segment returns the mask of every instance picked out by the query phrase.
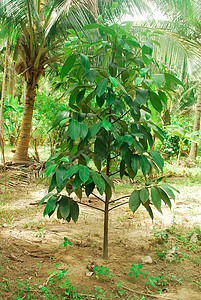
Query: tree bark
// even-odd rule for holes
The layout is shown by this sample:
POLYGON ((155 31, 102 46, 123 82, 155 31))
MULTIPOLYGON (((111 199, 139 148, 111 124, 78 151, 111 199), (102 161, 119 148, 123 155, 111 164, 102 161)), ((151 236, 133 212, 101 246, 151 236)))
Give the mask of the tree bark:
POLYGON ((27 82, 26 95, 26 96, 24 108, 24 112, 21 126, 20 130, 20 134, 19 137, 16 151, 12 160, 12 162, 17 163, 28 161, 29 161, 28 153, 29 143, 31 128, 33 112, 36 93, 36 90, 37 84, 35 80, 30 80, 27 82))
POLYGON ((103 259, 108 259, 108 235, 109 219, 109 200, 106 194, 105 202, 104 217, 104 233, 103 250, 103 259))
MULTIPOLYGON (((195 116, 193 132, 195 132, 199 130, 200 128, 200 122, 201 106, 201 80, 200 78, 198 93, 196 106, 195 111, 195 116)), ((197 155, 197 143, 193 142, 191 143, 191 147, 188 159, 193 160, 195 160, 197 155)))
POLYGON ((9 58, 10 44, 8 40, 7 42, 7 46, 5 56, 5 60, 4 71, 2 84, 1 99, 0 119, 0 145, 2 152, 4 168, 4 172, 5 170, 5 161, 4 144, 4 137, 3 126, 4 116, 3 118, 4 110, 5 97, 6 89, 6 85, 8 69, 8 62, 9 58))

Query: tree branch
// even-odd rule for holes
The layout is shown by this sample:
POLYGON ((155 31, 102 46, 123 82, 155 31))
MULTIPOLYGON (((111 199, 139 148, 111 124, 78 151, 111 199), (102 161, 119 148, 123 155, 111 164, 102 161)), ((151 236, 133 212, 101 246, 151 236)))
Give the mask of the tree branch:
POLYGON ((127 114, 129 114, 127 113, 131 110, 130 109, 128 110, 122 115, 114 121, 111 123, 114 124, 120 120, 127 114))
POLYGON ((148 296, 150 297, 163 299, 170 300, 177 300, 175 299, 164 297, 162 294, 161 296, 149 294, 137 291, 130 288, 126 287, 122 285, 121 287, 133 293, 135 293, 141 295, 148 296))
POLYGON ((114 206, 108 210, 110 211, 116 208, 124 205, 129 203, 128 200, 127 202, 121 203, 115 206, 114 206))
POLYGON ((88 204, 84 203, 80 201, 75 201, 78 203, 82 205, 84 205, 94 209, 98 210, 102 212, 104 212, 104 210, 94 206, 92 206, 88 204))
POLYGON ((101 198, 95 194, 93 193, 91 194, 94 196, 102 202, 105 203, 105 201, 101 198))
POLYGON ((110 202, 111 203, 112 203, 116 202, 125 198, 129 198, 131 196, 129 195, 125 196, 124 196, 116 199, 110 202))

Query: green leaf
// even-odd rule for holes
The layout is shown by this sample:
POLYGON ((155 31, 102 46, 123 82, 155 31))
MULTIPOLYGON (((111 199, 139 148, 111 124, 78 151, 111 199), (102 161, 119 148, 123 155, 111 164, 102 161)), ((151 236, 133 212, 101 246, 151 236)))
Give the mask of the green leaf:
POLYGON ((71 119, 69 124, 68 131, 70 136, 74 141, 80 137, 80 124, 77 120, 73 120, 71 119))
POLYGON ((163 103, 167 105, 167 103, 168 99, 166 94, 162 91, 160 91, 159 89, 158 94, 163 103))
POLYGON ((111 187, 106 181, 105 185, 106 184, 105 191, 106 197, 107 195, 108 200, 110 200, 112 196, 112 192, 111 187))
POLYGON ((135 212, 139 207, 141 203, 140 196, 140 191, 138 190, 134 190, 136 191, 133 191, 129 199, 129 207, 134 214, 135 212))
POLYGON ((170 189, 169 185, 165 184, 162 184, 161 186, 170 197, 174 200, 175 200, 175 195, 171 188, 170 189))
POLYGON ((161 170, 162 171, 163 171, 164 163, 162 156, 157 152, 159 151, 154 150, 150 150, 150 152, 149 152, 154 161, 158 166, 161 170))
POLYGON ((78 94, 77 96, 76 103, 79 104, 82 100, 84 97, 84 96, 86 89, 82 89, 78 94))
POLYGON ((106 142, 104 138, 100 136, 98 136, 95 141, 94 148, 95 157, 98 161, 102 162, 102 160, 106 158, 107 150, 106 146, 106 142))
POLYGON ((90 71, 85 74, 86 79, 91 83, 92 83, 96 80, 96 76, 97 76, 96 70, 92 69, 90 71))
POLYGON ((101 174, 105 181, 110 185, 113 190, 115 189, 113 181, 104 173, 101 172, 101 174))
POLYGON ((112 130, 111 129, 111 123, 105 120, 102 121, 102 126, 108 131, 112 130))
POLYGON ((149 192, 148 188, 142 188, 144 189, 140 190, 140 198, 143 203, 147 202, 147 201, 149 198, 149 192))
POLYGON ((62 195, 60 202, 59 200, 59 205, 58 209, 62 218, 66 220, 70 213, 70 203, 69 199, 70 199, 69 197, 62 195))
POLYGON ((155 93, 151 91, 150 94, 150 101, 153 107, 159 112, 163 111, 162 110, 162 104, 159 96, 155 93))
POLYGON ((56 179, 56 174, 55 172, 53 176, 52 176, 48 191, 49 194, 53 189, 54 191, 54 187, 55 188, 57 184, 56 179))
POLYGON ((46 171, 46 176, 48 177, 52 172, 58 165, 58 163, 53 163, 55 164, 50 165, 46 171))
POLYGON ((142 77, 137 77, 135 80, 136 85, 139 86, 144 80, 144 78, 142 77))
POLYGON ((105 183, 103 179, 100 175, 99 173, 94 170, 91 170, 91 176, 93 181, 97 187, 101 195, 102 195, 105 190, 105 183))
POLYGON ((127 135, 127 134, 122 137, 122 142, 126 142, 130 147, 133 143, 133 137, 131 135, 127 135))
POLYGON ((89 167, 84 166, 80 166, 79 172, 79 176, 81 180, 85 183, 89 178, 90 176, 90 172, 88 168, 89 167))
POLYGON ((116 96, 116 94, 112 93, 108 93, 106 97, 107 104, 110 106, 111 105, 115 102, 116 96))
POLYGON ((65 184, 65 175, 67 171, 66 167, 63 165, 59 165, 59 166, 56 171, 56 181, 58 186, 62 189, 64 188, 65 184))
POLYGON ((101 97, 105 92, 107 88, 108 83, 108 79, 106 78, 104 79, 102 79, 98 85, 96 91, 96 95, 99 97, 101 97))
POLYGON ((158 188, 160 195, 165 204, 168 205, 171 210, 172 205, 170 200, 167 194, 163 189, 159 188, 158 188))
POLYGON ((164 74, 153 74, 152 77, 155 82, 156 82, 159 87, 163 85, 164 85, 165 81, 165 77, 164 74))
POLYGON ((53 194, 52 193, 48 193, 47 195, 43 197, 37 205, 39 205, 43 204, 43 203, 45 200, 50 198, 53 194))
POLYGON ((139 156, 136 154, 135 153, 131 159, 131 166, 135 174, 136 173, 137 174, 139 167, 140 169, 139 156))
POLYGON ((43 216, 47 215, 51 216, 55 210, 57 205, 57 200, 58 196, 56 195, 52 195, 54 196, 51 196, 48 200, 45 208, 43 214, 43 216))
POLYGON ((140 89, 136 89, 136 98, 135 100, 141 105, 146 104, 150 96, 150 92, 147 90, 140 89))
POLYGON ((140 160, 141 168, 144 175, 145 176, 147 175, 150 169, 150 165, 148 159, 143 155, 141 155, 140 160))
POLYGON ((80 54, 80 57, 82 65, 85 71, 85 73, 88 73, 90 70, 90 61, 88 57, 89 56, 83 55, 85 54, 80 54))
POLYGON ((111 76, 109 77, 110 81, 114 87, 118 86, 119 84, 118 79, 114 77, 111 76))
POLYGON ((81 186, 82 181, 79 176, 79 173, 77 173, 74 180, 73 179, 72 187, 74 191, 79 188, 80 184, 81 186))
POLYGON ((120 165, 120 177, 122 180, 123 175, 124 177, 125 171, 125 160, 122 159, 120 165))
POLYGON ((88 128, 87 124, 83 123, 80 123, 80 137, 84 139, 87 135, 88 133, 88 128))
POLYGON ((88 135, 88 139, 91 139, 92 138, 98 133, 101 128, 102 124, 102 122, 98 122, 98 123, 92 125, 89 130, 88 135))
POLYGON ((94 23, 87 25, 83 26, 83 28, 81 29, 88 30, 95 29, 99 28, 100 25, 96 23, 94 23))
POLYGON ((153 220, 154 216, 153 217, 153 212, 149 204, 149 201, 145 203, 143 203, 144 208, 145 207, 149 214, 152 220, 153 220))
POLYGON ((85 186, 85 192, 87 197, 89 197, 89 196, 93 191, 95 187, 95 186, 94 182, 92 182, 88 184, 85 186))
POLYGON ((96 101, 98 106, 101 107, 102 107, 105 101, 105 93, 100 97, 96 96, 96 101))
POLYGON ((79 207, 78 205, 74 200, 70 199, 70 213, 72 220, 76 223, 78 219, 79 215, 79 207))
POLYGON ((160 213, 162 213, 161 206, 161 196, 157 188, 153 187, 151 187, 151 196, 152 202, 153 204, 160 213))
POLYGON ((179 84, 179 85, 183 86, 183 84, 178 78, 171 74, 167 73, 165 73, 165 78, 167 82, 175 84, 179 84))
POLYGON ((77 55, 74 54, 72 55, 66 59, 66 60, 60 72, 60 76, 62 80, 68 73, 72 68, 77 58, 77 55))
POLYGON ((67 170, 67 171, 64 178, 65 180, 72 177, 79 169, 80 167, 80 165, 75 165, 71 167, 67 170))
POLYGON ((149 68, 141 68, 139 72, 140 76, 143 76, 144 77, 149 70, 149 68))

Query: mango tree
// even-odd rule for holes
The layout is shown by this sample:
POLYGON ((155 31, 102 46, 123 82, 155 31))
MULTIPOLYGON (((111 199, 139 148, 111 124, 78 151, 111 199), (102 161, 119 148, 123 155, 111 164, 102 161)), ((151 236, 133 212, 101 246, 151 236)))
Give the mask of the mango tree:
POLYGON ((39 203, 48 200, 43 215, 52 215, 57 209, 57 217, 77 222, 79 214, 79 204, 83 204, 82 199, 85 193, 87 197, 94 195, 100 202, 100 207, 93 207, 104 213, 104 229, 103 258, 108 259, 108 226, 109 214, 113 209, 128 203, 133 213, 141 206, 145 208, 153 220, 152 206, 161 212, 162 201, 171 208, 170 198, 175 198, 172 187, 167 184, 161 184, 161 176, 154 182, 150 182, 148 176, 153 167, 159 175, 163 171, 164 162, 160 154, 152 148, 153 143, 152 132, 162 139, 164 135, 160 128, 151 121, 149 105, 160 113, 167 98, 166 93, 166 79, 171 78, 175 79, 173 75, 167 73, 150 75, 150 68, 155 63, 152 58, 153 42, 138 43, 135 37, 127 31, 128 26, 92 24, 85 27, 87 30, 91 30, 93 35, 100 36, 97 42, 89 43, 80 36, 78 42, 70 36, 66 48, 67 59, 60 71, 60 77, 56 80, 58 87, 63 84, 67 86, 65 94, 69 96, 69 103, 70 111, 65 111, 60 114, 55 122, 55 126, 61 126, 66 129, 58 148, 46 163, 46 175, 51 179, 48 193, 39 203), (133 179, 141 169, 144 179, 140 187, 135 187, 127 202, 124 196, 115 198, 114 192, 115 188, 112 178, 115 174, 121 178, 126 177, 133 179), (74 191, 79 200, 71 198, 74 191))

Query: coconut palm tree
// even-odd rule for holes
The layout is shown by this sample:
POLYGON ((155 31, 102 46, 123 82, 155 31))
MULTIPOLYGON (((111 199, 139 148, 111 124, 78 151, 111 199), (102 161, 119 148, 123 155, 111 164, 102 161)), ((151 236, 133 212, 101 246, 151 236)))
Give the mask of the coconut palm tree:
POLYGON ((119 1, 105 0, 98 0, 94 1, 90 0, 51 0, 47 1, 33 0, 0 0, 0 13, 1 27, 5 36, 9 36, 11 41, 11 48, 15 49, 14 54, 14 58, 16 62, 17 73, 24 77, 26 84, 26 97, 23 118, 16 151, 12 162, 21 162, 28 161, 28 150, 35 96, 40 77, 45 74, 45 69, 49 66, 54 67, 54 63, 63 58, 61 51, 67 34, 67 29, 73 28, 77 31, 81 30, 84 24, 88 24, 102 13, 105 18, 110 18, 112 14, 115 10, 116 16, 120 14, 122 8, 128 7, 130 9, 134 8, 139 12, 147 7, 142 5, 142 1, 130 0, 119 1))

